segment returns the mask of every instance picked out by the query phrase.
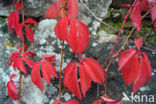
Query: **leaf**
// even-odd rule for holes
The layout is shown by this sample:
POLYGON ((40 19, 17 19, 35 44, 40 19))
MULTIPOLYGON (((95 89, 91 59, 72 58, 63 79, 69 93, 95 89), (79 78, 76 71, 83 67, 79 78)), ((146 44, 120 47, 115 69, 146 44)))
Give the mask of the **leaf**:
POLYGON ((63 103, 65 104, 81 104, 76 100, 70 100, 65 102, 63 103))
POLYGON ((22 4, 19 0, 16 5, 16 11, 18 11, 22 9, 22 4))
POLYGON ((33 67, 31 73, 31 79, 34 84, 43 92, 43 86, 41 77, 40 72, 40 68, 41 62, 37 62, 33 67))
POLYGON ((58 2, 53 2, 53 3, 48 9, 44 17, 47 18, 56 18, 60 16, 59 11, 60 11, 58 2))
POLYGON ((52 79, 51 75, 52 75, 56 78, 58 78, 58 75, 56 74, 57 72, 54 66, 50 63, 46 61, 44 62, 42 62, 42 67, 41 68, 44 79, 48 82, 46 83, 50 83, 51 77, 52 79))
MULTIPOLYGON (((121 72, 122 70, 122 75, 127 86, 128 86, 133 83, 136 79, 139 73, 139 64, 138 55, 137 54, 135 55, 129 59, 125 65, 123 66, 121 72)), ((123 57, 127 57, 125 56, 123 55, 123 57)))
POLYGON ((92 103, 95 104, 103 104, 104 100, 103 102, 103 99, 100 99, 96 100, 92 103))
POLYGON ((51 54, 52 55, 42 55, 42 59, 47 61, 51 63, 55 63, 56 59, 56 56, 51 54))
POLYGON ((54 66, 49 62, 45 60, 44 59, 43 57, 41 62, 37 62, 33 67, 31 75, 32 77, 32 81, 43 93, 43 86, 40 73, 40 65, 41 67, 42 74, 44 78, 47 82, 48 83, 50 83, 50 81, 52 77, 52 76, 56 78, 58 78, 57 72, 54 66), (39 80, 38 82, 36 78, 39 78, 39 80))
POLYGON ((118 100, 114 100, 108 97, 101 97, 103 100, 109 104, 123 104, 122 101, 118 100))
POLYGON ((151 5, 147 0, 142 0, 141 3, 141 9, 142 11, 146 11, 150 10, 152 6, 151 5))
POLYGON ((16 60, 17 62, 17 68, 22 71, 26 76, 27 73, 25 67, 21 58, 20 57, 16 60))
POLYGON ((80 78, 81 88, 84 98, 85 96, 86 91, 90 88, 91 84, 91 81, 98 82, 96 83, 102 84, 104 81, 104 71, 102 67, 96 60, 89 58, 85 58, 81 59, 80 63, 81 61, 81 63, 79 71, 80 71, 80 78))
POLYGON ((32 29, 27 25, 25 25, 26 29, 26 36, 27 38, 30 42, 34 42, 34 34, 32 29))
POLYGON ((18 98, 18 97, 17 94, 18 96, 17 90, 14 84, 14 81, 12 79, 17 76, 14 74, 10 76, 10 81, 7 82, 7 89, 9 97, 13 100, 17 100, 18 98))
POLYGON ((78 13, 78 6, 76 0, 68 0, 67 4, 68 12, 68 17, 73 18, 77 17, 78 13))
POLYGON ((141 14, 139 5, 136 5, 133 9, 131 13, 130 18, 132 22, 132 23, 137 30, 138 31, 140 31, 141 27, 141 14))
POLYGON ((77 75, 77 69, 78 65, 77 67, 78 63, 77 62, 73 62, 69 64, 68 65, 64 70, 64 75, 63 73, 64 79, 64 86, 67 88, 75 95, 81 100, 82 96, 80 91, 77 75))
POLYGON ((152 16, 151 17, 153 22, 155 22, 156 18, 156 3, 152 5, 154 6, 153 7, 151 13, 152 16))
MULTIPOLYGON (((12 65, 13 63, 13 67, 15 71, 16 69, 17 68, 22 71, 22 72, 26 74, 27 73, 25 67, 23 63, 23 61, 25 61, 27 65, 28 65, 31 69, 34 64, 34 62, 28 58, 27 57, 27 56, 31 56, 35 54, 34 53, 33 51, 29 51, 25 53, 24 54, 22 57, 21 52, 22 48, 20 47, 18 47, 19 51, 18 53, 12 53, 11 57, 10 58, 10 64, 8 65, 12 65)), ((27 47, 26 45, 25 47, 27 47)))
POLYGON ((10 64, 9 64, 11 67, 12 63, 21 55, 18 53, 13 53, 10 58, 10 64))
POLYGON ((14 12, 11 12, 8 18, 8 24, 9 26, 10 32, 11 34, 14 28, 15 30, 16 25, 17 26, 19 22, 19 17, 18 13, 14 12))
POLYGON ((69 21, 68 23, 69 19, 67 17, 63 17, 65 18, 60 19, 56 25, 55 28, 55 35, 61 40, 68 41, 68 27, 69 21))
POLYGON ((144 83, 147 83, 149 78, 151 77, 151 65, 147 55, 145 54, 147 53, 142 52, 141 54, 143 55, 140 55, 140 64, 139 73, 134 83, 133 89, 133 93, 135 93, 140 87, 144 85, 144 83))
POLYGON ((25 25, 27 23, 38 25, 38 23, 34 20, 32 18, 28 18, 24 21, 25 25))
POLYGON ((26 57, 23 57, 22 59, 31 69, 35 63, 33 61, 26 57))
POLYGON ((15 27, 15 28, 17 36, 23 41, 24 41, 24 37, 22 29, 23 29, 23 24, 21 23, 19 24, 15 27))
POLYGON ((29 52, 25 52, 23 55, 23 57, 30 56, 32 56, 36 53, 33 51, 27 51, 29 52))
POLYGON ((67 88, 76 96, 81 100, 82 96, 80 92, 80 91, 77 75, 77 70, 79 67, 80 80, 80 84, 83 95, 85 98, 85 95, 87 91, 91 86, 91 81, 98 82, 96 83, 102 84, 104 81, 104 70, 103 70, 101 65, 95 60, 90 58, 82 58, 80 61, 80 63, 74 62, 72 62, 69 64, 67 66, 64 70, 63 77, 64 75, 64 86, 67 88))
POLYGON ((138 38, 140 39, 135 39, 134 41, 136 46, 137 46, 139 52, 142 45, 142 43, 143 37, 138 38))
POLYGON ((130 50, 126 50, 121 53, 121 55, 119 59, 118 66, 119 64, 118 70, 121 70, 129 60, 129 59, 133 57, 133 56, 136 52, 136 50, 134 49, 128 49, 130 50))
POLYGON ((153 25, 155 29, 156 32, 156 23, 155 21, 153 25))
POLYGON ((57 99, 56 98, 54 103, 51 104, 61 104, 61 101, 57 99))
POLYGON ((70 22, 70 27, 69 40, 69 44, 71 48, 77 56, 80 56, 82 53, 86 48, 89 42, 89 32, 87 26, 80 21, 79 20, 75 20, 74 22, 74 20, 70 22))
POLYGON ((156 0, 146 0, 150 3, 155 3, 156 1, 156 0))
POLYGON ((135 53, 134 49, 130 49, 125 51, 121 53, 121 55, 119 59, 119 69, 121 69, 122 73, 122 75, 126 84, 129 85, 133 83, 134 83, 133 88, 133 93, 135 93, 143 84, 148 82, 148 80, 151 76, 151 65, 147 55, 143 52, 139 52, 141 46, 142 38, 138 38, 140 39, 135 40, 135 44, 136 44, 138 48, 138 53, 137 51, 134 55, 134 51, 135 53))

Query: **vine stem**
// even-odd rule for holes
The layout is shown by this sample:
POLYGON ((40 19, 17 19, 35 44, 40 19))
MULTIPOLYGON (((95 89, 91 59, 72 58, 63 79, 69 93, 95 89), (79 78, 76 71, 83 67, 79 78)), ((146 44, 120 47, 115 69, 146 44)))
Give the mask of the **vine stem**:
MULTIPOLYGON (((107 66, 105 70, 105 91, 104 89, 105 93, 104 91, 104 96, 107 96, 107 73, 109 69, 115 58, 116 57, 111 57, 111 60, 107 66)), ((128 41, 135 29, 135 28, 134 26, 128 35, 122 46, 121 45, 120 49, 115 53, 118 54, 123 50, 124 50, 126 45, 128 41)), ((142 17, 141 19, 143 20, 152 10, 151 9, 145 13, 142 17)))
POLYGON ((59 79, 59 100, 61 100, 61 95, 62 81, 62 68, 63 60, 64 46, 64 40, 62 43, 61 56, 60 66, 59 79))
MULTIPOLYGON (((18 104, 21 104, 21 88, 22 76, 22 72, 20 70, 20 72, 19 75, 20 73, 19 78, 19 85, 18 98, 18 104)), ((22 23, 24 26, 24 4, 23 0, 21 0, 22 4, 22 23)), ((25 44, 23 39, 22 42, 22 57, 24 53, 24 44, 25 44)))
POLYGON ((103 65, 104 67, 105 64, 111 56, 113 54, 114 50, 115 47, 118 41, 122 31, 125 26, 125 24, 127 20, 128 17, 133 9, 133 8, 135 5, 137 0, 135 0, 133 4, 132 5, 132 6, 127 13, 121 27, 119 31, 118 36, 111 50, 111 51, 108 56, 103 65))
MULTIPOLYGON (((60 69, 59 74, 59 99, 61 102, 61 97, 62 83, 62 68, 63 60, 64 46, 64 41, 62 41, 62 45, 61 54, 60 69)), ((66 4, 67 3, 63 2, 63 0, 61 0, 61 12, 62 10, 61 14, 62 12, 61 16, 62 18, 66 16, 65 8, 66 4)))

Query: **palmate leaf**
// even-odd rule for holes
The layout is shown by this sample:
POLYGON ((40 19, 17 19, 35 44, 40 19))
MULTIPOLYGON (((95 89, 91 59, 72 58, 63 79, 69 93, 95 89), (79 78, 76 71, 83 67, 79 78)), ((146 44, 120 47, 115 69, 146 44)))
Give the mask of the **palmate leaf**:
POLYGON ((80 56, 82 53, 86 48, 89 42, 89 31, 86 25, 80 21, 76 19, 71 19, 67 17, 65 17, 60 20, 59 21, 56 25, 55 28, 55 34, 60 40, 64 40, 65 41, 69 43, 67 44, 69 44, 71 48, 77 56, 80 56))
POLYGON ((23 29, 24 25, 26 29, 26 37, 30 42, 34 42, 34 35, 33 30, 26 24, 30 23, 28 24, 33 24, 38 25, 38 23, 34 20, 30 18, 29 18, 25 20, 23 25, 22 23, 17 24, 17 26, 15 28, 17 36, 24 41, 23 29))
POLYGON ((83 96, 85 97, 85 95, 88 90, 91 86, 91 81, 101 84, 104 82, 104 70, 103 70, 101 65, 95 60, 90 58, 82 58, 80 61, 80 63, 76 62, 72 62, 69 64, 68 65, 64 70, 63 77, 64 75, 64 86, 68 89, 76 96, 81 100, 82 97, 81 92, 82 91, 83 96), (79 67, 80 81, 81 91, 80 90, 79 84, 77 76, 77 71, 79 67))
POLYGON ((126 50, 122 52, 120 57, 119 60, 119 66, 118 70, 121 70, 122 74, 123 77, 126 84, 129 85, 133 83, 134 83, 133 88, 133 93, 134 93, 143 85, 145 84, 143 83, 147 83, 149 78, 150 78, 151 74, 151 65, 147 55, 145 54, 147 53, 141 52, 140 51, 142 40, 142 38, 138 38, 140 39, 135 39, 135 43, 138 49, 138 51, 137 51, 134 49, 132 49, 126 50))
POLYGON ((44 57, 43 56, 41 63, 40 61, 35 64, 32 69, 31 76, 32 81, 43 93, 43 86, 40 72, 40 68, 41 68, 42 74, 44 78, 47 82, 48 83, 50 83, 50 81, 52 77, 52 76, 56 78, 58 78, 57 72, 55 68, 51 63, 51 61, 50 63, 47 59, 46 61, 46 56, 53 56, 51 55, 43 55, 44 57))
POLYGON ((31 69, 34 64, 34 62, 27 57, 29 56, 33 56, 34 54, 34 52, 33 51, 29 51, 23 54, 23 56, 21 56, 21 48, 19 48, 19 52, 13 53, 12 54, 10 58, 10 65, 9 63, 10 66, 13 65, 14 70, 19 69, 20 70, 25 74, 27 74, 24 63, 22 62, 25 62, 31 69))

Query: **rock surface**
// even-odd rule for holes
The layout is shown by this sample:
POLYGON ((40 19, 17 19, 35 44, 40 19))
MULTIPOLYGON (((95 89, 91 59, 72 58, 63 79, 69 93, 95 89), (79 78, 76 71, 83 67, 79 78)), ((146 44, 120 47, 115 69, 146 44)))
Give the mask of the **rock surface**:
MULTIPOLYGON (((38 17, 43 17, 46 12, 46 11, 51 4, 55 1, 57 0, 26 0, 24 1, 25 9, 25 15, 29 16, 38 17)), ((98 2, 95 0, 86 0, 87 2, 87 4, 90 8, 98 17, 103 18, 107 15, 108 8, 110 5, 112 1, 113 0, 98 0, 98 2)), ((9 0, 11 2, 9 2, 5 0, 1 0, 0 3, 0 11, 1 9, 0 14, 2 16, 8 16, 10 12, 14 11, 15 7, 14 9, 13 3, 9 0)), ((84 18, 88 18, 89 15, 87 10, 80 4, 79 5, 80 9, 78 10, 80 11, 79 14, 79 18, 82 18, 83 21, 84 19, 84 18)), ((86 19, 84 20, 90 20, 90 18, 88 19, 86 19)))

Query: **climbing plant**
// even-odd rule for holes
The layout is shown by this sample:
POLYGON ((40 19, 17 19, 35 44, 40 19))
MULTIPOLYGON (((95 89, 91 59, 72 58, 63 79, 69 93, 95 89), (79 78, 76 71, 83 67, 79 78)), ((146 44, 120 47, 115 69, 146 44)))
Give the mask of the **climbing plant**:
POLYGON ((76 0, 58 0, 51 5, 48 9, 44 17, 45 18, 59 18, 59 19, 55 27, 55 34, 62 43, 61 55, 60 70, 61 71, 57 72, 54 64, 56 59, 55 55, 50 54, 42 55, 42 60, 37 62, 32 61, 29 57, 35 55, 35 51, 27 51, 28 47, 24 43, 27 38, 30 42, 34 42, 34 36, 33 31, 28 24, 39 25, 36 21, 31 18, 25 19, 24 14, 24 5, 23 0, 18 0, 16 4, 16 11, 11 12, 8 18, 8 24, 11 34, 15 29, 17 36, 21 41, 22 46, 18 47, 18 52, 12 53, 10 60, 10 66, 13 66, 14 70, 20 70, 19 82, 18 92, 15 85, 13 79, 16 75, 14 74, 10 76, 10 80, 7 84, 8 94, 13 100, 18 100, 18 103, 21 104, 21 80, 23 74, 26 75, 28 70, 24 67, 26 63, 31 69, 31 79, 34 84, 43 92, 44 88, 43 87, 41 73, 44 79, 49 84, 52 77, 59 78, 59 88, 58 99, 56 99, 54 104, 79 104, 79 101, 75 100, 70 100, 66 102, 62 103, 61 99, 61 95, 62 83, 63 82, 65 88, 66 88, 80 100, 85 97, 87 92, 91 86, 91 82, 94 82, 104 86, 105 90, 104 95, 99 99, 93 102, 93 104, 102 104, 106 102, 110 104, 122 104, 122 101, 118 100, 112 100, 107 94, 107 74, 110 66, 115 58, 119 57, 118 70, 121 71, 124 80, 127 86, 131 85, 133 82, 133 88, 132 92, 134 93, 142 86, 146 83, 151 76, 151 65, 148 57, 146 53, 141 51, 142 42, 143 38, 134 39, 134 42, 138 50, 132 48, 125 50, 125 47, 127 42, 135 30, 140 31, 141 27, 141 20, 145 18, 151 12, 151 18, 156 31, 156 5, 155 0, 134 0, 134 3, 131 5, 126 4, 122 6, 130 9, 124 17, 122 13, 123 19, 123 23, 119 31, 118 36, 107 59, 105 60, 103 65, 101 65, 94 59, 87 57, 82 57, 82 54, 86 48, 89 43, 90 34, 88 29, 86 25, 75 17, 79 16, 78 15, 79 10, 78 5, 76 0), (67 65, 63 71, 62 70, 63 59, 64 49, 64 43, 66 41, 79 60, 79 62, 71 62, 67 65), (121 48, 114 53, 114 49, 117 43, 122 31, 125 26, 126 20, 130 17, 131 21, 134 26, 127 37, 123 44, 121 48), (147 12, 142 16, 141 12, 143 11, 147 12), (20 17, 22 17, 22 21, 20 24, 20 17), (104 64, 109 60, 108 65, 104 64), (22 10, 22 15, 18 12, 22 10), (61 77, 63 73, 63 78, 61 77))

